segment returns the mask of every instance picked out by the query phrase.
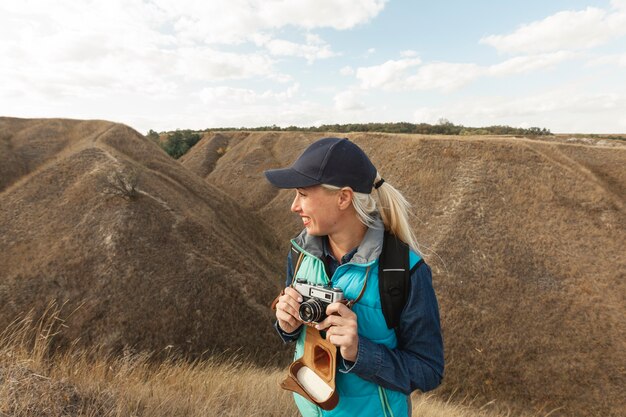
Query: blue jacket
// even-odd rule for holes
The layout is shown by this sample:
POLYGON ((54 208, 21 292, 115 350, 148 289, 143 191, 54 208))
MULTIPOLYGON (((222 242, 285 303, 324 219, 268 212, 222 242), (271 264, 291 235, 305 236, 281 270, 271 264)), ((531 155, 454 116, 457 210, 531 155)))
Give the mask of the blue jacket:
MULTIPOLYGON (((392 342, 385 344, 372 341, 359 332, 359 343, 357 359, 354 363, 339 359, 338 372, 345 374, 353 374, 366 381, 371 382, 383 388, 404 394, 408 403, 408 415, 411 409, 408 395, 416 389, 427 391, 436 388, 442 379, 444 366, 443 349, 437 300, 432 285, 430 268, 423 262, 417 262, 411 273, 411 287, 407 303, 402 313, 399 326, 392 342)), ((307 241, 312 253, 326 263, 326 272, 331 281, 340 278, 333 276, 340 263, 332 257, 327 247, 326 238, 308 236, 304 230, 298 239, 307 241)), ((363 241, 360 247, 345 255, 341 261, 341 265, 348 263, 363 263, 360 254, 363 241)), ((277 331, 286 343, 298 339, 302 328, 291 334, 284 333, 276 324, 277 331)), ((372 240, 382 239, 382 231, 369 229, 366 235, 370 246, 372 240)), ((286 286, 290 285, 293 277, 291 252, 288 257, 286 286)), ((380 254, 380 246, 374 254, 377 258, 380 254)), ((411 259, 420 258, 412 252, 411 259)))

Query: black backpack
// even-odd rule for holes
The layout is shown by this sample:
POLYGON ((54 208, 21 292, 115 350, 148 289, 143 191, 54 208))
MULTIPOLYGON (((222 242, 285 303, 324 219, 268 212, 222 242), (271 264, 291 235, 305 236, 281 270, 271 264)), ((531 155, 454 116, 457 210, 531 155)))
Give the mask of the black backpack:
MULTIPOLYGON (((411 272, 410 263, 409 248, 407 244, 403 242, 394 235, 386 231, 384 235, 383 247, 379 260, 379 291, 382 309, 388 329, 396 329, 399 323, 402 311, 407 301, 410 289, 410 276, 411 272)), ((292 244, 292 250, 298 256, 301 252, 292 244)), ((421 258, 413 268, 417 268, 423 261, 421 258)), ((293 264, 292 265, 292 272, 296 269, 293 264)), ((292 260, 297 259, 292 256, 292 260)))

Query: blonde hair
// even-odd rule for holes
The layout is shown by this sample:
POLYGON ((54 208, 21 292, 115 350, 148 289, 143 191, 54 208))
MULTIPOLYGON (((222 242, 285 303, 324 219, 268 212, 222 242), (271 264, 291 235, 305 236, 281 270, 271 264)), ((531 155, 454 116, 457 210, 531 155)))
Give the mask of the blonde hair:
MULTIPOLYGON (((378 198, 378 204, 372 193, 371 194, 353 192, 352 204, 361 222, 368 227, 372 227, 375 222, 375 213, 379 212, 382 218, 385 229, 393 234, 408 245, 414 252, 419 252, 417 241, 411 228, 409 222, 409 211, 410 205, 403 195, 388 182, 385 181, 375 190, 378 198)), ((322 187, 331 190, 339 190, 342 188, 322 183, 322 187)), ((382 178, 378 172, 375 179, 375 183, 380 181, 382 178)))

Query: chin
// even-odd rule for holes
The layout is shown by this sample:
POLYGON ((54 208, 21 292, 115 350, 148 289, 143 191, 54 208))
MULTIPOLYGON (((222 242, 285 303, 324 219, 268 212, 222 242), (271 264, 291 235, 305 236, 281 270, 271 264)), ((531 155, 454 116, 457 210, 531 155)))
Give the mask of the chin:
POLYGON ((317 230, 310 227, 306 227, 307 233, 308 235, 313 236, 324 236, 325 234, 317 230))

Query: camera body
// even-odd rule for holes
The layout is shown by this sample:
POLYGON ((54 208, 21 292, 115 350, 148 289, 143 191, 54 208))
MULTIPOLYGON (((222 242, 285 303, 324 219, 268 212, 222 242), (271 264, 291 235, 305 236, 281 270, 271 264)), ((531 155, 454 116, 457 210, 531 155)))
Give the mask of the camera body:
POLYGON ((318 323, 322 321, 327 317, 326 313, 326 309, 329 304, 343 300, 343 293, 342 289, 335 287, 319 284, 311 284, 305 279, 297 279, 293 287, 302 295, 303 301, 300 306, 299 311, 300 319, 305 323, 318 323))

